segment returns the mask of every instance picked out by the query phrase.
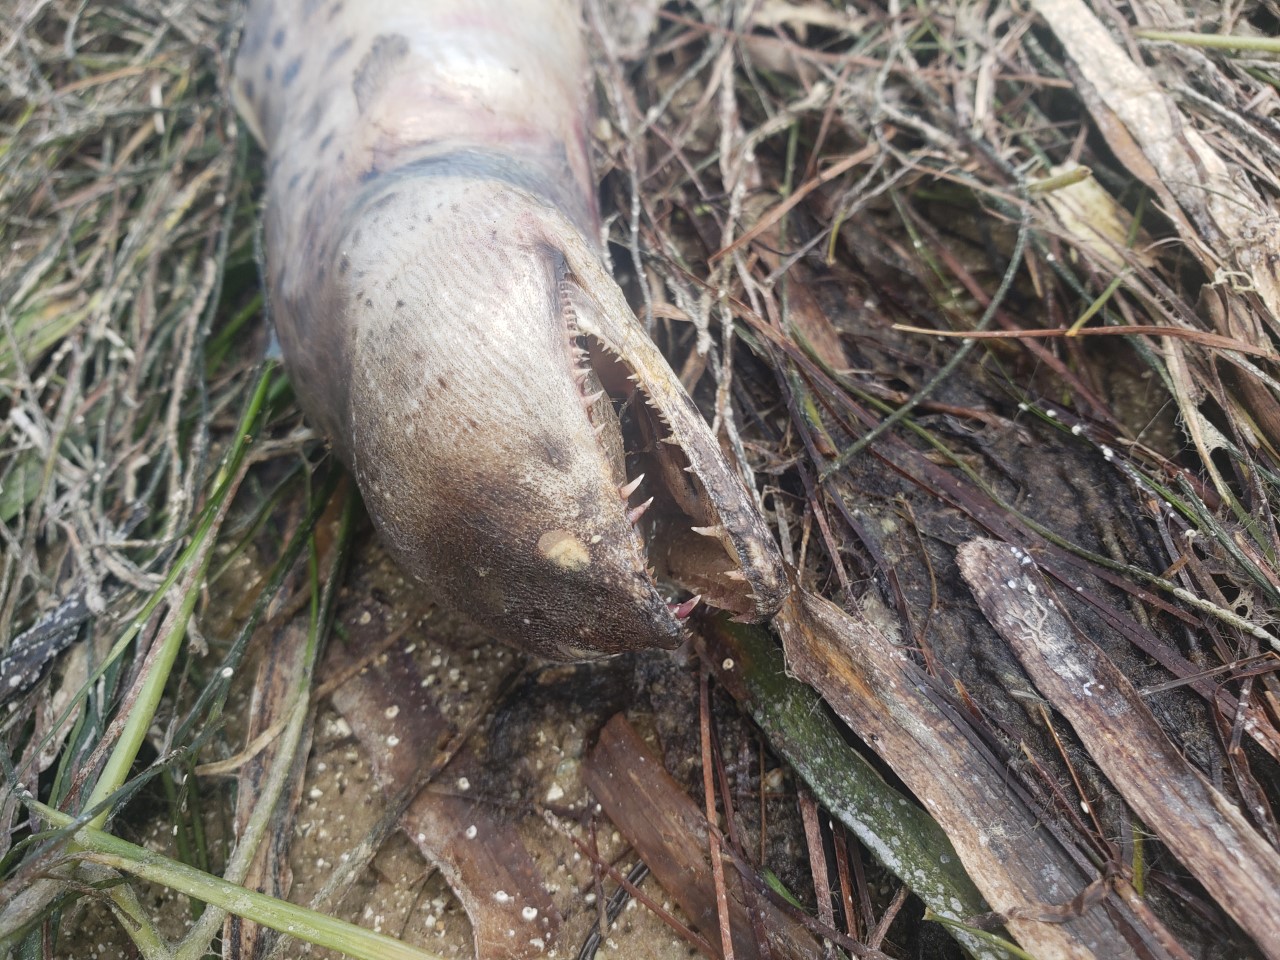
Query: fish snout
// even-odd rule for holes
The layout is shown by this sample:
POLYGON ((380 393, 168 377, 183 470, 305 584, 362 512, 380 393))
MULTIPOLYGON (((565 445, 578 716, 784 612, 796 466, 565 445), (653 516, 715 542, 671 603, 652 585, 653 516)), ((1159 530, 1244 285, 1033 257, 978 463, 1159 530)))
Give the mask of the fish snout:
POLYGON ((434 178, 420 183, 394 183, 395 203, 372 201, 343 244, 340 299, 347 312, 351 377, 343 451, 376 525, 403 568, 450 605, 508 643, 557 659, 580 659, 649 647, 674 647, 683 637, 681 618, 692 608, 668 603, 648 566, 645 510, 618 414, 627 401, 606 391, 573 327, 564 291, 564 263, 554 248, 532 237, 531 225, 552 214, 551 208, 507 185, 434 178))

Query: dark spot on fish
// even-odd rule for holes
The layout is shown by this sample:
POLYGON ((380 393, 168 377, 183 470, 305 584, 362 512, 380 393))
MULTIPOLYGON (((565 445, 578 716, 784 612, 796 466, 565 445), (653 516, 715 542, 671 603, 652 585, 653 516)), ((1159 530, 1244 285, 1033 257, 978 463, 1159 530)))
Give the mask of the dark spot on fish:
POLYGON ((335 131, 331 131, 322 138, 318 145, 318 152, 321 153, 325 152, 332 143, 335 135, 335 131))
POLYGON ((350 264, 349 257, 345 254, 343 254, 340 259, 339 272, 345 275, 348 271, 350 264))
POLYGON ((398 194, 397 192, 393 191, 385 194, 368 207, 370 211, 377 211, 384 208, 394 201, 398 194))
POLYGON ((272 82, 274 79, 274 64, 268 63, 265 68, 264 73, 265 78, 268 82, 272 82))
POLYGON ((273 33, 271 41, 273 47, 278 50, 283 46, 286 36, 286 32, 284 28, 280 27, 273 33))
POLYGON ((289 62, 286 66, 282 75, 282 86, 287 89, 296 78, 302 65, 303 57, 299 55, 289 62))
POLYGON ((365 298, 364 302, 365 308, 370 308, 373 306, 373 302, 371 298, 365 298))
POLYGON ((559 469, 567 467, 571 459, 568 452, 562 444, 544 437, 541 444, 544 457, 547 463, 552 467, 559 469))
POLYGON ((368 110, 371 104, 397 69, 400 61, 409 55, 409 44, 407 38, 399 34, 383 34, 375 38, 357 70, 353 82, 353 89, 359 109, 363 112, 368 110))
POLYGON ((302 177, 302 171, 296 171, 289 179, 287 185, 287 189, 290 193, 295 190, 302 177))
POLYGON ((255 87, 253 79, 245 79, 242 84, 242 90, 246 99, 251 102, 255 100, 255 87))
POLYGON ((478 431, 479 429, 478 424, 474 418, 469 416, 467 416, 464 418, 469 428, 473 431, 478 431))
POLYGON ((405 307, 405 301, 402 299, 397 299, 395 306, 398 309, 405 307))
POLYGON ((331 67, 347 53, 354 46, 354 37, 349 36, 332 48, 327 56, 326 63, 326 67, 331 67))
POLYGON ((318 96, 308 109, 301 122, 298 138, 304 140, 310 139, 316 132, 323 117, 323 105, 322 98, 318 96))
POLYGON ((362 235, 362 228, 356 227, 351 235, 350 240, 353 245, 359 243, 362 235))
POLYGON ((344 3, 340 0, 338 2, 334 3, 328 11, 328 17, 331 21, 339 15, 343 9, 344 3))
POLYGON ((443 376, 438 376, 437 381, 440 388, 444 390, 448 390, 448 384, 443 376))

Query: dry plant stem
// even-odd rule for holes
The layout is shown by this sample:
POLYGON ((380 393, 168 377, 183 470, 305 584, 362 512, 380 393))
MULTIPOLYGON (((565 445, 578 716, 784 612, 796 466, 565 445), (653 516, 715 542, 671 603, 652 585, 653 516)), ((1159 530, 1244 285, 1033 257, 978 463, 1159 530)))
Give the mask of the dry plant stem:
MULTIPOLYGON (((627 876, 623 875, 614 865, 604 860, 596 849, 571 833, 564 834, 574 844, 582 855, 588 858, 601 875, 606 874, 633 898, 652 912, 696 951, 707 957, 715 957, 714 947, 696 932, 687 926, 646 893, 627 876)), ((597 883, 597 896, 601 911, 596 932, 607 930, 606 899, 602 896, 603 886, 597 883)), ((564 832, 562 827, 555 825, 557 829, 564 832)))
MULTIPOLYGON (((705 812, 708 824, 714 826, 717 822, 715 803, 714 776, 711 743, 710 710, 708 675, 704 671, 700 677, 700 728, 705 812)), ((707 834, 717 909, 722 955, 725 960, 734 960, 733 948, 718 830, 708 829, 707 834)), ((727 795, 725 801, 726 805, 731 801, 727 795)))
POLYGON ((868 938, 868 945, 878 949, 883 942, 894 920, 904 904, 909 892, 907 887, 902 886, 895 892, 894 897, 868 938))
MULTIPOLYGON (((956 458, 930 435, 907 422, 910 429, 944 455, 1003 512, 1051 543, 1087 561, 1140 583, 1155 587, 1197 610, 1214 617, 1252 636, 1280 651, 1280 637, 1232 610, 1204 598, 1170 580, 1139 567, 1083 550, 1032 519, 1005 501, 962 461, 956 458)), ((757 314, 739 302, 733 301, 736 314, 749 324, 753 332, 765 338, 805 372, 807 377, 839 402, 846 401, 843 390, 792 343, 785 339, 757 314)), ((1160 489, 1151 477, 1131 470, 1122 463, 1122 467, 1139 488, 1148 489, 1167 501, 1167 492, 1160 489)), ((934 474, 928 463, 921 463, 921 469, 934 474)), ((935 472, 935 477, 949 485, 950 481, 935 472)))
POLYGON ((1108 336, 1148 336, 1178 338, 1192 341, 1208 348, 1271 359, 1276 359, 1276 351, 1269 346, 1251 344, 1240 340, 1203 331, 1173 327, 1146 325, 1069 328, 1064 327, 989 331, 943 331, 894 323, 893 330, 936 337, 971 339, 1011 339, 1034 338, 1043 339, 1108 336))
POLYGON ((989 620, 1010 645, 1045 698, 1070 721, 1092 757, 1131 806, 1213 896, 1254 939, 1268 958, 1280 958, 1280 856, 1251 826, 1235 804, 1212 787, 1165 734, 1132 685, 1098 647, 1072 626, 1044 589, 1044 581, 1019 562, 1026 555, 994 540, 973 540, 959 548, 959 566, 989 620), (1158 780, 1145 773, 1159 770, 1158 780))
MULTIPOLYGON (((722 222, 721 248, 732 246, 734 230, 741 218, 743 200, 749 179, 753 186, 760 180, 748 145, 744 140, 739 116, 732 71, 734 47, 726 42, 714 64, 712 83, 707 92, 708 97, 717 89, 719 93, 719 164, 722 181, 729 196, 728 213, 722 222)), ((734 327, 727 303, 730 270, 735 271, 749 293, 753 290, 752 279, 739 253, 733 252, 729 261, 722 260, 713 263, 708 283, 712 290, 721 327, 721 349, 716 374, 716 399, 712 424, 713 433, 725 435, 734 451, 744 476, 751 477, 751 471, 735 422, 730 398, 733 379, 733 353, 734 327)), ((709 353, 710 340, 699 340, 699 353, 709 353)), ((730 17, 735 14, 734 8, 729 6, 730 17)))
POLYGON ((593 33, 600 42, 607 68, 605 75, 606 83, 623 140, 625 167, 629 182, 628 247, 636 271, 641 280, 639 284, 645 304, 644 327, 651 332, 653 323, 653 310, 652 297, 647 283, 643 282, 644 269, 639 240, 641 210, 640 185, 641 176, 636 145, 636 134, 633 130, 629 97, 625 95, 626 85, 622 67, 600 7, 600 0, 588 0, 586 7, 593 33))
MULTIPOLYGON (((734 794, 724 762, 719 741, 713 740, 713 758, 720 795, 726 798, 724 809, 725 834, 731 849, 745 853, 746 847, 737 822, 737 814, 731 801, 734 794)), ((743 889, 744 904, 750 919, 756 948, 761 951, 763 960, 774 960, 765 927, 765 913, 761 908, 761 900, 751 884, 744 884, 743 889)), ((749 761, 747 742, 741 742, 741 769, 748 769, 749 761)), ((762 819, 760 830, 762 842, 767 828, 767 819, 762 819)), ((763 802, 763 781, 760 795, 763 802)), ((759 862, 765 862, 762 854, 759 862)))
POLYGON ((727 246, 712 254, 709 259, 714 263, 749 243, 780 221, 815 189, 841 176, 853 168, 871 159, 879 153, 879 145, 870 144, 853 154, 844 158, 804 183, 788 196, 769 209, 755 224, 727 246))
MULTIPOLYGON (((835 921, 829 879, 829 869, 825 855, 825 846, 817 806, 811 794, 806 790, 800 790, 797 802, 800 808, 810 863, 811 880, 813 885, 819 921, 834 929, 835 921)), ((824 944, 825 949, 830 952, 830 944, 824 944)))
POLYGON ((1178 43, 1193 46, 1231 50, 1255 51, 1276 54, 1280 53, 1280 40, 1272 37, 1252 36, 1239 36, 1144 29, 1134 31, 1135 36, 1147 40, 1178 43))
POLYGON ((833 829, 833 843, 837 864, 837 872, 840 888, 842 912, 845 922, 845 932, 854 939, 858 939, 858 916, 855 910, 852 893, 852 884, 849 867, 848 838, 842 829, 833 829))

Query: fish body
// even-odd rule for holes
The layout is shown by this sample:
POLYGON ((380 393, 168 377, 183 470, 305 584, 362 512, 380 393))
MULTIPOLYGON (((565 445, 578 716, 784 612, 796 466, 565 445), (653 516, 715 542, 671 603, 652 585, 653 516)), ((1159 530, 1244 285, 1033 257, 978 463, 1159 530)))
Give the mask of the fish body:
POLYGON ((695 528, 715 551, 700 588, 704 597, 748 619, 770 616, 786 589, 781 560, 751 497, 661 355, 645 335, 599 258, 597 209, 587 141, 589 88, 580 9, 570 0, 391 3, 255 1, 250 6, 237 65, 237 97, 247 122, 268 151, 266 231, 269 295, 285 365, 303 409, 353 472, 374 522, 402 567, 444 601, 506 640, 552 658, 573 659, 678 643, 691 603, 668 604, 649 570, 650 527, 641 506, 648 495, 668 505, 661 524, 695 528))

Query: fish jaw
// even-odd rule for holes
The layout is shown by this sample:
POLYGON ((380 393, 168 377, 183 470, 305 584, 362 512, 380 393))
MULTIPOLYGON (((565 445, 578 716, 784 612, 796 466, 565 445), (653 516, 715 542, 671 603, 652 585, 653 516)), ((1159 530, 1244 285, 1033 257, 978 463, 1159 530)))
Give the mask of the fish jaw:
POLYGON ((680 533, 693 532, 693 540, 718 545, 721 557, 708 565, 712 572, 693 576, 693 588, 703 590, 707 604, 732 611, 741 622, 759 622, 772 619, 790 590, 790 579, 779 550, 768 529, 754 497, 739 474, 729 464, 705 420, 663 356, 637 320, 618 285, 580 234, 562 217, 546 217, 538 226, 565 261, 568 294, 577 332, 594 341, 628 367, 646 405, 653 410, 664 434, 661 459, 666 473, 685 488, 680 499, 693 524, 685 523, 680 533))
POLYGON ((527 229, 553 209, 518 188, 502 182, 435 176, 422 180, 400 180, 364 206, 343 241, 332 304, 347 335, 346 408, 336 413, 335 445, 354 473, 372 518, 399 564, 447 605, 469 616, 500 639, 554 659, 582 659, 635 649, 673 647, 683 639, 683 626, 647 569, 644 539, 631 517, 640 502, 625 496, 626 476, 616 418, 588 369, 564 319, 563 260, 527 229))

